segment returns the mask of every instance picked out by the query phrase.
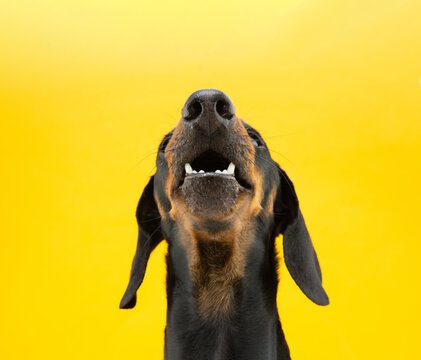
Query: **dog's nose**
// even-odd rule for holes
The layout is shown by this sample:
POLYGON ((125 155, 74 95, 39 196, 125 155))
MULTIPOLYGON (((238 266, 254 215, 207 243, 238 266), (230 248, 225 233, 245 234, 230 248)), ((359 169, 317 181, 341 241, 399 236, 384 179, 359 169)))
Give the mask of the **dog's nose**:
POLYGON ((182 110, 182 114, 184 121, 193 126, 199 128, 208 135, 211 135, 222 126, 228 126, 235 113, 235 108, 228 96, 219 90, 209 89, 204 89, 195 92, 188 98, 182 110))

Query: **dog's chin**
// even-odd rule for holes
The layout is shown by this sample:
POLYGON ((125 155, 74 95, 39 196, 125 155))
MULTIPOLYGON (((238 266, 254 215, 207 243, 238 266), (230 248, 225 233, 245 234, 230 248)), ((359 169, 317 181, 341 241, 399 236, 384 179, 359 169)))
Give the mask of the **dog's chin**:
POLYGON ((235 208, 241 192, 241 187, 233 176, 219 175, 218 174, 210 175, 195 175, 186 177, 181 188, 181 192, 188 207, 190 212, 195 216, 206 219, 218 219, 231 213, 235 208))

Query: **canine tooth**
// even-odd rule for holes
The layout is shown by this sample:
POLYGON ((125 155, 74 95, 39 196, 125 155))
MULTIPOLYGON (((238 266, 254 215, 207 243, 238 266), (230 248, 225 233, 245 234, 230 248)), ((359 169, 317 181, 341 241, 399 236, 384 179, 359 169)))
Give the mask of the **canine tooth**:
POLYGON ((200 170, 199 173, 205 173, 205 171, 204 170, 200 170))
POLYGON ((235 167, 235 165, 231 162, 228 167, 227 169, 227 173, 231 175, 234 175, 235 167))
POLYGON ((189 174, 193 173, 193 170, 190 164, 188 163, 186 163, 185 166, 185 170, 187 174, 189 174))
POLYGON ((215 173, 222 173, 221 170, 216 170, 215 173))
POLYGON ((222 171, 222 173, 227 174, 228 173, 226 169, 222 171))

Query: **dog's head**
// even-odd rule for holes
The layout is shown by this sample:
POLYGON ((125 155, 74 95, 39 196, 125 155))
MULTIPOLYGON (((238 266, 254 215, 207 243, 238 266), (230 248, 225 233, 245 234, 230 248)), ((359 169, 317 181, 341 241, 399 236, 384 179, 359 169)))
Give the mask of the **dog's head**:
POLYGON ((157 171, 146 187, 139 202, 136 215, 139 227, 139 237, 129 285, 120 305, 121 308, 132 308, 136 302, 136 291, 142 282, 149 255, 155 246, 166 236, 161 226, 166 221, 180 224, 188 232, 198 234, 202 237, 218 238, 217 233, 234 232, 245 224, 252 224, 258 218, 269 223, 273 230, 273 236, 283 233, 284 257, 289 271, 297 284, 306 295, 317 304, 324 305, 328 304, 328 298, 321 284, 321 274, 319 264, 300 210, 293 184, 286 174, 271 157, 265 142, 257 131, 237 117, 231 100, 222 92, 215 90, 201 90, 192 94, 187 100, 182 111, 182 118, 175 129, 165 136, 159 147, 156 163, 157 171))

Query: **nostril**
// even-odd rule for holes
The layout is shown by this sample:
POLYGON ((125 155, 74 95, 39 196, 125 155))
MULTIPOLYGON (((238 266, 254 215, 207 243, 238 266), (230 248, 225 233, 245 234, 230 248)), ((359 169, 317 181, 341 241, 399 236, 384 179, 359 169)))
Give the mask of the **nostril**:
POLYGON ((223 118, 228 120, 232 119, 233 115, 234 115, 232 106, 231 105, 229 102, 223 99, 221 99, 217 101, 215 107, 217 114, 221 116, 223 118))
POLYGON ((201 114, 203 110, 201 103, 197 100, 194 100, 187 106, 185 114, 183 114, 183 118, 187 121, 190 121, 195 119, 199 117, 201 114))

